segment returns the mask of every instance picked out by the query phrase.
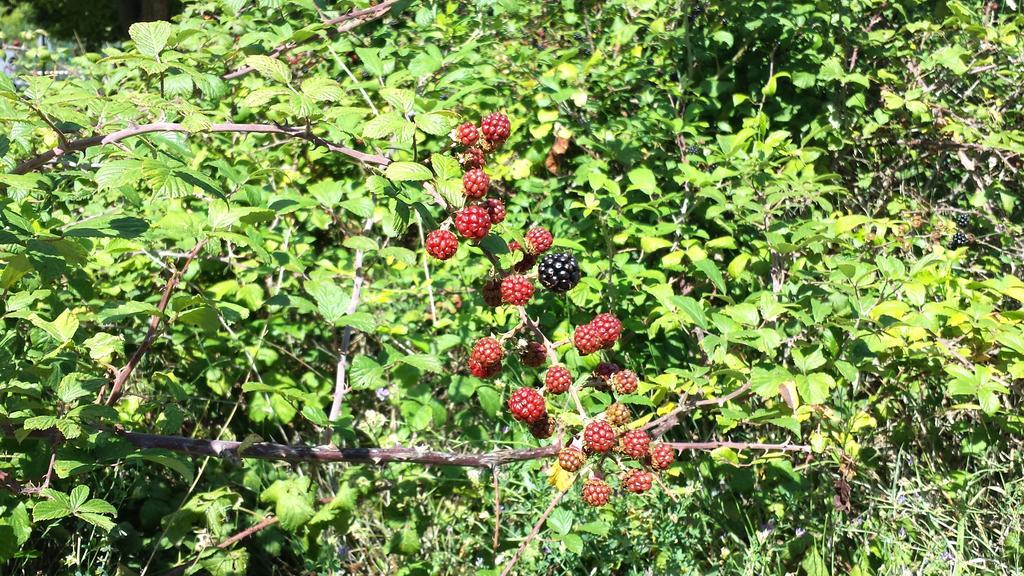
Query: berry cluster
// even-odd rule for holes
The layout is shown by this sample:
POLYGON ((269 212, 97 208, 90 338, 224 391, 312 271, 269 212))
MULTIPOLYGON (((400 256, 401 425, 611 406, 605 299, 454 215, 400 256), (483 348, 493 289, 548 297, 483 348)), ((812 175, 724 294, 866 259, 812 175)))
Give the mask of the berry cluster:
MULTIPOLYGON (((670 467, 676 455, 672 446, 655 442, 644 428, 636 426, 629 406, 614 400, 596 415, 588 416, 583 409, 573 372, 559 361, 555 346, 543 335, 538 324, 522 311, 523 319, 515 329, 501 336, 480 338, 474 345, 467 361, 470 373, 481 378, 492 378, 500 372, 506 352, 503 342, 526 327, 536 332, 537 340, 520 339, 510 347, 525 368, 539 368, 551 361, 541 379, 542 387, 522 386, 507 395, 506 405, 513 419, 524 423, 535 438, 551 438, 559 428, 563 447, 558 454, 558 468, 567 473, 578 473, 586 478, 582 488, 582 500, 593 506, 605 505, 614 494, 602 468, 607 464, 617 464, 620 490, 637 494, 650 490, 656 472, 670 467), (560 413, 575 408, 580 419, 561 420, 560 413), (567 420, 580 428, 567 431, 567 420)), ((520 241, 507 244, 516 259, 510 270, 502 269, 493 254, 489 254, 496 271, 482 284, 482 297, 487 306, 527 306, 535 294, 534 278, 551 293, 562 294, 576 287, 583 273, 576 258, 569 252, 549 252, 556 240, 548 229, 536 225, 525 232, 520 241)), ((510 135, 510 122, 503 113, 490 113, 483 118, 478 126, 468 122, 456 127, 451 134, 452 141, 463 150, 456 155, 464 168, 462 185, 468 204, 451 215, 450 222, 462 238, 478 242, 506 217, 506 206, 498 199, 489 197, 490 179, 484 170, 486 155, 501 146, 510 135)), ((614 314, 605 312, 576 327, 570 340, 581 357, 611 349, 622 338, 623 324, 614 314)), ((622 398, 638 391, 638 373, 604 360, 579 381, 622 398)), ((458 249, 458 238, 445 225, 427 234, 426 251, 440 261, 453 257, 458 249)))
POLYGON ((966 232, 968 229, 970 223, 968 214, 962 212, 954 215, 954 221, 958 229, 954 234, 950 242, 949 247, 950 249, 955 250, 968 245, 968 236, 966 232))
POLYGON ((588 323, 576 327, 573 337, 573 342, 580 354, 585 356, 603 349, 611 348, 620 337, 622 329, 622 324, 615 316, 609 313, 601 313, 588 323))
MULTIPOLYGON (((510 135, 510 122, 503 113, 491 113, 484 117, 479 128, 472 123, 466 122, 453 129, 450 136, 455 144, 465 148, 456 155, 465 171, 462 178, 463 192, 468 200, 479 202, 468 204, 454 214, 452 221, 457 232, 466 240, 480 241, 490 233, 492 225, 502 222, 507 214, 504 204, 499 198, 486 198, 490 188, 490 178, 484 170, 486 162, 485 154, 497 150, 510 135)), ((440 229, 430 232, 426 240, 427 253, 440 260, 450 259, 458 250, 458 238, 446 229, 449 225, 447 220, 440 229)))

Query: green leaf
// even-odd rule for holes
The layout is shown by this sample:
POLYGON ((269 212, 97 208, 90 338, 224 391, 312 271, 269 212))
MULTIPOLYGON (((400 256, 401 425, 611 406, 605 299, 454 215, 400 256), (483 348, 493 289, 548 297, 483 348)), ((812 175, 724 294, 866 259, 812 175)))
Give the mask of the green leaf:
POLYGON ((722 294, 726 292, 726 285, 723 277, 717 266, 709 259, 704 259, 694 262, 694 265, 710 279, 722 294))
POLYGON ((26 255, 22 254, 17 254, 8 258, 5 267, 0 275, 0 290, 8 290, 22 277, 33 269, 32 265, 26 255))
POLYGON ((398 358, 397 361, 420 369, 429 372, 440 373, 443 368, 441 361, 436 356, 427 354, 413 354, 398 358))
POLYGON ((549 516, 547 520, 547 526, 557 534, 564 535, 569 533, 573 525, 574 515, 570 510, 559 508, 553 511, 549 516))
POLYGON ((165 48, 170 37, 173 31, 173 27, 170 23, 163 21, 153 21, 151 22, 139 22, 131 25, 129 29, 129 35, 134 42, 138 51, 142 54, 150 57, 157 58, 160 52, 165 48))
POLYGON ((52 489, 46 489, 40 492, 40 495, 49 498, 48 500, 43 500, 36 503, 33 508, 33 522, 39 522, 45 520, 59 519, 67 516, 71 514, 71 503, 68 496, 52 489))
POLYGON ((116 525, 111 519, 101 515, 87 512, 81 512, 83 513, 76 514, 76 516, 89 523, 94 525, 103 530, 108 532, 113 529, 116 525))
POLYGON ((610 531, 610 527, 608 523, 604 521, 599 520, 597 521, 590 522, 577 526, 577 530, 601 536, 607 536, 610 531))
POLYGON ((81 506, 85 504, 90 493, 89 487, 85 485, 79 485, 72 489, 69 496, 70 505, 69 506, 73 512, 79 510, 81 506))
POLYGON ((42 415, 27 418, 23 423, 23 428, 26 430, 46 430, 56 427, 57 421, 57 417, 52 415, 42 415))
POLYGON ((456 159, 447 155, 434 153, 431 157, 431 165, 436 175, 438 181, 442 181, 460 179, 462 172, 461 167, 456 159))
POLYGON ((409 90, 390 88, 384 88, 379 91, 382 97, 397 110, 405 114, 412 113, 415 99, 415 93, 409 90))
POLYGON ((343 243, 344 247, 365 252, 370 251, 375 251, 378 249, 378 245, 376 241, 366 236, 352 236, 345 239, 343 243))
POLYGON ((567 550, 572 553, 578 555, 583 552, 584 542, 580 536, 575 534, 566 534, 560 538, 564 545, 565 544, 567 550))
POLYGON ((364 332, 373 332, 376 328, 376 322, 372 314, 364 312, 358 312, 356 313, 343 315, 335 321, 335 325, 340 326, 349 326, 357 330, 364 332))
POLYGON ((414 121, 417 127, 425 133, 437 136, 443 136, 449 133, 453 129, 457 122, 457 117, 448 113, 427 113, 415 115, 414 121))
POLYGON ((640 167, 630 171, 627 176, 630 182, 629 190, 636 189, 641 191, 650 196, 657 192, 658 188, 654 172, 650 169, 645 167, 640 167))
POLYGON ((123 355, 123 337, 114 335, 104 332, 97 332, 81 344, 89 351, 89 356, 92 360, 109 362, 115 354, 119 355, 123 355))
POLYGON ((291 71, 285 63, 273 57, 262 55, 250 55, 245 60, 245 64, 253 68, 265 78, 285 84, 291 83, 292 75, 291 71))
POLYGON ((385 170, 385 176, 392 181, 419 181, 431 179, 432 175, 430 169, 423 165, 415 162, 392 162, 385 170))
POLYGON ((501 396, 495 389, 488 386, 481 386, 475 389, 476 396, 480 401, 481 406, 488 415, 493 417, 498 415, 502 406, 501 396))
POLYGON ((340 84, 333 79, 317 76, 302 81, 300 90, 306 96, 315 101, 322 102, 336 102, 344 99, 345 93, 340 84))
POLYGON ((315 511, 312 505, 312 495, 309 491, 310 482, 308 477, 303 477, 284 480, 277 480, 260 495, 260 501, 275 503, 275 512, 282 528, 288 531, 295 531, 313 517, 315 511))
POLYGON ((345 315, 349 300, 349 294, 333 282, 324 280, 306 282, 304 288, 314 299, 321 314, 327 322, 333 325, 345 315))

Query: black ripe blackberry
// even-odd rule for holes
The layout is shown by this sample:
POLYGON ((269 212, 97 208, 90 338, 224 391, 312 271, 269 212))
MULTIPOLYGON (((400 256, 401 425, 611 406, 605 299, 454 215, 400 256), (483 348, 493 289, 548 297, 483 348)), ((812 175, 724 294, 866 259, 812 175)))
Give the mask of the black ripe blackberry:
POLYGON ((686 148, 686 154, 691 155, 700 155, 702 151, 700 147, 698 146, 691 145, 686 148))
POLYGON ((958 213, 954 218, 956 225, 961 229, 966 229, 969 225, 969 218, 967 214, 963 213, 958 213))
POLYGON ((545 255, 540 261, 538 268, 539 281, 545 288, 557 292, 564 293, 576 286, 581 278, 581 272, 577 261, 573 255, 563 252, 545 255))
POLYGON ((967 236, 961 231, 959 231, 954 234, 950 244, 950 249, 954 249, 954 250, 967 245, 968 241, 967 236))

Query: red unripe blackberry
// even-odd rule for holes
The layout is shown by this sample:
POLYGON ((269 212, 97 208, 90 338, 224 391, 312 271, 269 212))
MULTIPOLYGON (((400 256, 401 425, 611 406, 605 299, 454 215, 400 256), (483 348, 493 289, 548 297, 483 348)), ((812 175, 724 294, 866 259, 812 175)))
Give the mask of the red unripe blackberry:
POLYGON ((521 246, 520 245, 517 241, 513 240, 508 243, 508 245, 509 251, 514 253, 515 252, 521 250, 521 246))
POLYGON ((643 493, 650 489, 653 481, 653 477, 650 473, 643 470, 633 469, 626 472, 621 481, 622 486, 628 491, 634 493, 643 493))
POLYGON ((604 348, 610 348, 620 336, 622 331, 622 324, 613 314, 607 313, 603 313, 596 316, 591 322, 597 329, 604 343, 604 348))
POLYGON ((463 153, 458 155, 459 160, 465 170, 479 169, 484 167, 485 163, 484 154, 480 148, 475 147, 466 149, 463 153))
POLYGON ((576 327, 573 337, 573 342, 580 354, 585 356, 598 351, 602 348, 603 342, 597 329, 591 324, 585 324, 576 327))
POLYGON ((621 371, 621 368, 617 364, 606 362, 600 362, 595 368, 593 372, 601 381, 606 382, 617 372, 621 371))
POLYGON ((433 257, 442 260, 446 260, 450 258, 457 252, 458 246, 458 240, 454 234, 447 230, 434 230, 427 235, 425 243, 427 252, 433 257))
POLYGON ((489 178, 482 169, 477 168, 467 171, 463 176, 463 187, 465 195, 470 198, 480 198, 486 195, 490 182, 489 178))
POLYGON ((596 479, 588 479, 584 484, 582 491, 582 497, 585 502, 591 506, 595 507, 599 507, 607 504, 611 496, 611 488, 607 483, 602 480, 596 479))
POLYGON ((492 198, 486 199, 486 206, 490 220, 491 220, 492 224, 497 224, 503 221, 506 216, 506 209, 504 204, 500 199, 492 198))
POLYGON ((491 222, 486 209, 479 206, 472 205, 464 208, 456 213, 454 220, 455 226, 458 231, 463 237, 474 240, 478 240, 484 238, 490 230, 491 222))
POLYGON ((562 469, 570 472, 574 472, 580 469, 583 465, 585 463, 586 457, 583 452, 571 447, 565 447, 559 452, 558 457, 559 464, 562 469))
POLYGON ((630 430, 621 436, 621 446, 622 452, 631 457, 640 460, 644 458, 647 454, 650 446, 651 440, 650 436, 643 430, 630 430))
POLYGON ((546 413, 545 403, 543 398, 534 388, 523 387, 514 391, 507 401, 507 405, 516 420, 524 421, 530 423, 534 422, 546 413))
POLYGON ((551 419, 549 414, 545 412, 536 420, 528 425, 530 432, 536 439, 544 439, 549 438, 554 434, 555 428, 555 421, 551 419))
POLYGON ((614 374, 610 379, 611 384, 617 393, 622 394, 630 394, 636 391, 638 383, 638 377, 632 370, 623 370, 614 374))
POLYGON ((494 145, 499 145, 505 142, 510 134, 510 122, 506 114, 495 112, 487 115, 481 121, 480 130, 486 140, 494 145))
POLYGON ((549 231, 542 227, 534 227, 527 232, 524 238, 527 251, 531 254, 538 255, 546 251, 552 246, 553 240, 553 236, 549 231))
POLYGON ((547 351, 544 345, 539 342, 528 342, 520 353, 520 359, 524 366, 535 368, 543 365, 547 358, 547 351))
POLYGON ((501 293, 502 301, 517 306, 523 306, 529 301, 534 292, 534 287, 528 278, 522 275, 514 274, 508 276, 502 280, 501 287, 501 293))
POLYGON ((558 394, 565 393, 569 388, 572 383, 572 376, 568 369, 560 365, 556 365, 549 368, 545 376, 545 386, 547 391, 554 394, 558 394))
POLYGON ((471 146, 479 139, 479 133, 475 125, 467 121, 455 129, 455 140, 460 143, 466 146, 471 146))
POLYGON ((503 346, 494 338, 490 337, 486 337, 478 340, 475 344, 471 353, 471 358, 485 365, 493 364, 501 361, 504 354, 503 346))
POLYGON ((655 443, 650 446, 650 464, 652 468, 659 470, 667 469, 673 462, 675 458, 675 450, 671 447, 662 443, 655 443))
POLYGON ((584 433, 584 446, 595 452, 606 452, 614 446, 615 440, 615 433, 611 426, 608 422, 601 420, 595 420, 586 426, 584 433))
POLYGON ((488 379, 496 375, 501 370, 501 362, 490 364, 484 364, 472 358, 468 359, 468 366, 471 374, 479 378, 488 379))
POLYGON ((622 426, 629 423, 632 419, 631 413, 628 407, 621 403, 616 402, 610 405, 606 408, 604 413, 607 421, 614 426, 622 426))
POLYGON ((484 303, 491 307, 497 307, 502 304, 501 295, 501 281, 497 278, 492 278, 485 283, 482 289, 484 303))

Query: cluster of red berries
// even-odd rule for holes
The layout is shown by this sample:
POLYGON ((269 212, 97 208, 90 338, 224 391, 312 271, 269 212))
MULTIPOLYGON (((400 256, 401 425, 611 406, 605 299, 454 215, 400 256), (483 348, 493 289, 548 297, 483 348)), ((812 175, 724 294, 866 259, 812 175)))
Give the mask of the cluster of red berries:
POLYGON ((573 342, 580 354, 585 356, 603 349, 611 348, 621 335, 622 325, 618 318, 609 313, 601 313, 588 323, 576 327, 573 337, 573 342))
MULTIPOLYGON (((570 438, 558 454, 558 465, 563 471, 589 475, 582 488, 582 499, 593 506, 605 505, 612 496, 613 489, 604 478, 601 464, 607 460, 619 461, 620 486, 625 492, 641 493, 651 489, 655 472, 670 467, 676 452, 668 445, 654 442, 644 429, 630 426, 634 419, 630 409, 622 402, 612 402, 599 416, 584 419, 584 425, 578 436, 570 438), (587 467, 590 455, 600 455, 587 467)), ((487 197, 491 181, 484 171, 486 154, 498 148, 510 135, 510 124, 505 114, 493 113, 484 117, 478 126, 467 122, 452 130, 452 140, 465 149, 457 156, 465 171, 462 180, 464 194, 470 203, 452 215, 455 230, 465 239, 479 241, 489 233, 492 225, 503 221, 506 216, 505 206, 499 199, 487 197)), ((519 242, 509 242, 510 251, 521 256, 509 272, 490 277, 482 288, 483 301, 494 308, 506 303, 515 306, 526 306, 536 292, 531 278, 538 278, 545 288, 560 295, 576 286, 582 274, 578 262, 566 251, 544 255, 553 247, 554 239, 548 229, 538 226, 529 229, 519 242), (530 270, 539 262, 541 267, 536 275, 530 270)), ((573 373, 557 360, 554 348, 547 342, 521 340, 514 348, 523 366, 537 369, 552 360, 542 378, 543 388, 524 386, 516 389, 507 397, 506 404, 513 418, 526 424, 535 438, 549 438, 555 433, 558 417, 549 412, 546 400, 569 392, 577 405, 573 373)), ((581 355, 585 356, 612 348, 622 335, 623 323, 612 313, 600 313, 589 322, 575 328, 571 341, 581 355)), ((636 393, 639 379, 636 373, 609 362, 600 362, 584 381, 621 396, 636 393)), ((483 337, 474 344, 468 360, 469 371, 479 378, 491 378, 500 372, 505 354, 503 343, 494 337, 483 337)), ((443 227, 431 232, 425 240, 428 253, 441 260, 452 257, 458 250, 458 237, 443 227)))
MULTIPOLYGON (((510 134, 510 122, 504 114, 496 112, 487 115, 482 119, 480 128, 469 122, 464 123, 452 130, 451 137, 456 144, 466 148, 456 156, 465 170, 462 178, 463 192, 468 200, 480 202, 476 204, 468 204, 454 214, 453 223, 456 230, 465 240, 478 241, 487 236, 492 226, 503 221, 507 213, 504 204, 499 198, 486 198, 490 188, 490 179, 484 170, 486 154, 497 150, 507 139, 510 134)), ((426 251, 435 258, 445 261, 455 255, 458 248, 458 237, 444 227, 429 233, 426 239, 426 251)))

